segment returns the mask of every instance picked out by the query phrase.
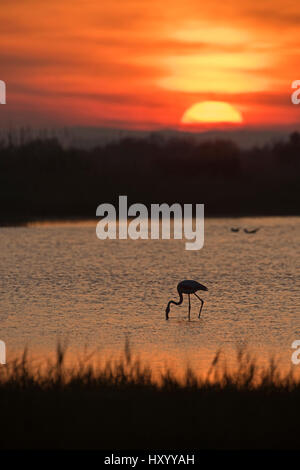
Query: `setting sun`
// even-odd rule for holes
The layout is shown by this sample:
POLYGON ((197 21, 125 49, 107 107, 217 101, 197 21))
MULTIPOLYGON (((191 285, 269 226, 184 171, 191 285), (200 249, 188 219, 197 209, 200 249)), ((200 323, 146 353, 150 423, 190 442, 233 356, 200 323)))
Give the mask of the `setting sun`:
POLYGON ((196 103, 186 110, 182 117, 181 122, 184 124, 209 123, 240 123, 243 121, 241 113, 229 103, 216 101, 203 101, 205 102, 196 103))

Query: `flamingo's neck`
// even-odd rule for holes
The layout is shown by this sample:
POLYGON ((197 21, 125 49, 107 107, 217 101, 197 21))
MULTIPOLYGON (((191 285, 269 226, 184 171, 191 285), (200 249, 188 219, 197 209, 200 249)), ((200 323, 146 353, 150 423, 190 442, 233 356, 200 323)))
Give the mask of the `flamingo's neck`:
POLYGON ((181 305, 183 301, 183 296, 181 292, 182 291, 178 291, 179 297, 180 298, 179 301, 175 301, 173 300, 169 301, 168 306, 169 307, 172 303, 176 305, 181 305))

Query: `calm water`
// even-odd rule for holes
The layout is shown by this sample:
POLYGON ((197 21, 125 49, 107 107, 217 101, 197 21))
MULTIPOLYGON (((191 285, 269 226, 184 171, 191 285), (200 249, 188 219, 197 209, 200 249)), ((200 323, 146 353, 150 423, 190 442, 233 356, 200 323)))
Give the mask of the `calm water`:
POLYGON ((68 338, 71 351, 83 351, 84 346, 110 354, 123 349, 125 337, 129 337, 134 349, 157 365, 171 364, 175 368, 188 362, 197 367, 209 361, 216 350, 221 347, 230 355, 237 345, 247 343, 260 359, 276 352, 281 356, 283 363, 290 365, 291 344, 294 339, 300 339, 300 329, 299 262, 300 218, 205 219, 205 247, 199 251, 185 251, 183 241, 141 241, 99 241, 95 234, 96 222, 56 224, 0 229, 1 271, 0 296, 1 339, 6 342, 8 355, 28 345, 32 351, 53 351, 58 338, 68 338), (196 298, 192 298, 192 322, 187 322, 187 297, 180 307, 172 306, 169 321, 165 321, 165 308, 169 299, 177 297, 176 284, 184 278, 198 280, 210 289, 202 295, 205 301, 201 320, 197 318, 199 303, 196 298), (231 233, 230 226, 262 227, 257 234, 231 233))

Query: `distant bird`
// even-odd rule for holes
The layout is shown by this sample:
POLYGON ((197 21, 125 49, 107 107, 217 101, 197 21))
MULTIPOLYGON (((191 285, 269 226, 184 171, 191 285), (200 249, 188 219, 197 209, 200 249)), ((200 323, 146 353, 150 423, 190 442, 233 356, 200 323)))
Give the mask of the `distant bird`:
POLYGON ((231 230, 233 232, 239 232, 240 228, 238 227, 234 228, 236 227, 232 227, 231 230))
POLYGON ((244 231, 245 233, 250 234, 254 234, 260 229, 258 228, 252 230, 249 230, 245 228, 244 231))
POLYGON ((196 292, 200 290, 207 291, 209 290, 203 285, 193 280, 182 280, 177 286, 177 290, 180 298, 178 302, 171 300, 169 301, 167 306, 166 309, 166 321, 169 318, 170 306, 172 303, 176 305, 181 305, 183 301, 183 294, 188 294, 189 304, 188 317, 190 321, 190 313, 191 307, 190 294, 194 294, 200 301, 201 305, 198 318, 200 318, 200 317, 204 302, 196 293, 196 292))

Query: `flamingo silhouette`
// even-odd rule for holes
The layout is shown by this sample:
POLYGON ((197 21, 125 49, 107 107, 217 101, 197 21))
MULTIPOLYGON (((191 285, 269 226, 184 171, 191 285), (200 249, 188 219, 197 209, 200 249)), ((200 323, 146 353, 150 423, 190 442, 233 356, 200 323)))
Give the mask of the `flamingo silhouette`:
POLYGON ((203 285, 196 281, 192 280, 182 280, 177 286, 177 290, 180 298, 178 302, 171 300, 169 301, 167 306, 166 309, 166 321, 169 318, 170 306, 172 303, 176 305, 181 305, 183 301, 183 294, 188 294, 189 304, 188 317, 190 321, 190 314, 191 306, 190 295, 193 294, 200 300, 201 304, 201 305, 198 318, 201 318, 200 317, 204 302, 196 293, 196 292, 200 290, 207 291, 209 290, 203 285))

